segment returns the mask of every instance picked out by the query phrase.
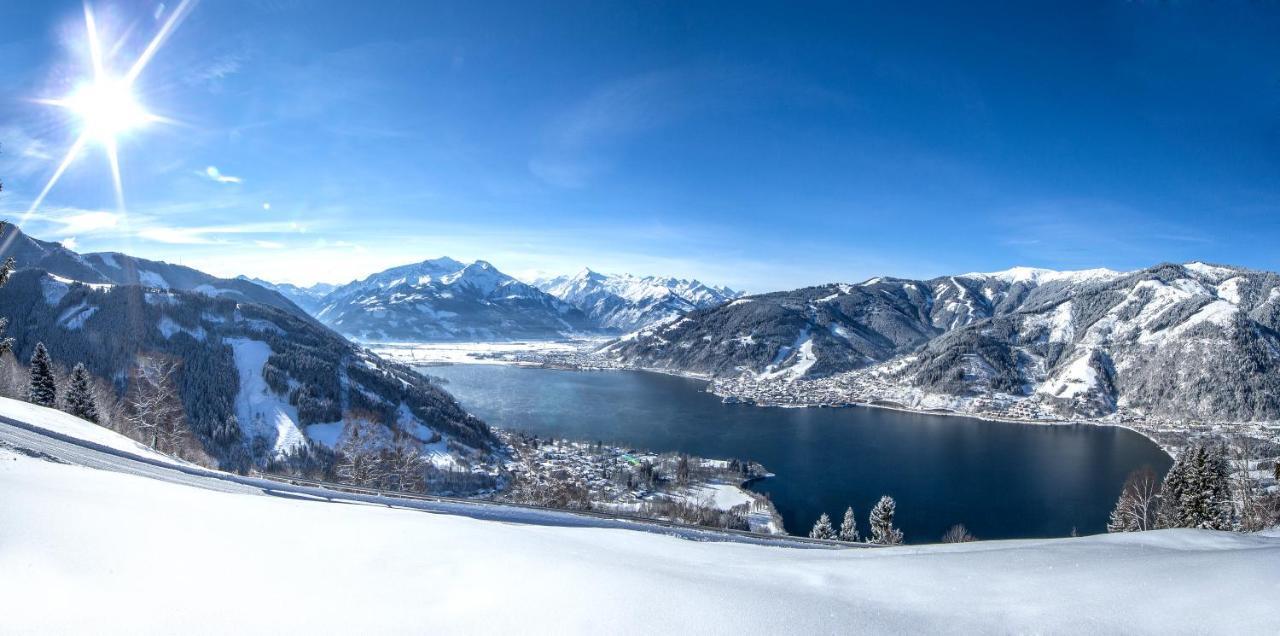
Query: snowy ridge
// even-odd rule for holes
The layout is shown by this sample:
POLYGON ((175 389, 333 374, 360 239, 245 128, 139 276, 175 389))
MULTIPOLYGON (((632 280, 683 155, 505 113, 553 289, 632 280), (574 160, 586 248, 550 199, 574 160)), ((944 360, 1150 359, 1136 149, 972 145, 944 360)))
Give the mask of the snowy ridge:
POLYGON ((1074 283, 1111 280, 1122 276, 1126 273, 1103 268, 1069 271, 1063 271, 1039 268, 1025 267, 1015 267, 997 272, 983 273, 965 273, 961 277, 981 279, 996 279, 1009 283, 1021 283, 1035 285, 1058 281, 1074 283))
POLYGON ((840 403, 844 401, 883 401, 910 407, 1050 417, 1150 416, 1219 421, 1267 421, 1280 417, 1280 275, 1232 267, 1191 263, 1183 265, 1166 264, 1127 273, 1099 269, 1068 272, 1023 268, 991 273, 945 276, 925 281, 878 277, 857 285, 829 285, 757 296, 693 314, 661 331, 643 330, 600 350, 617 364, 720 377, 729 396, 786 403, 840 403), (764 385, 796 384, 786 389, 764 385), (803 356, 795 350, 807 342, 803 356))

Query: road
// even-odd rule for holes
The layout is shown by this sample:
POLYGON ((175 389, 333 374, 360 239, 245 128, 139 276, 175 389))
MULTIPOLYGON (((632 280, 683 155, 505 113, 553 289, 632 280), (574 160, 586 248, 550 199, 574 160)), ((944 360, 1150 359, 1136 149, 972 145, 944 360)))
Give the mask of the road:
POLYGON ((128 474, 197 488, 256 496, 272 496, 315 501, 320 504, 376 505, 510 523, 567 527, 609 528, 660 534, 698 541, 730 542, 804 549, 840 549, 852 546, 800 537, 767 535, 692 527, 670 523, 613 516, 591 512, 564 511, 510 504, 432 496, 408 496, 298 479, 244 476, 140 456, 48 430, 31 423, 0 415, 0 447, 49 460, 96 469, 128 474))

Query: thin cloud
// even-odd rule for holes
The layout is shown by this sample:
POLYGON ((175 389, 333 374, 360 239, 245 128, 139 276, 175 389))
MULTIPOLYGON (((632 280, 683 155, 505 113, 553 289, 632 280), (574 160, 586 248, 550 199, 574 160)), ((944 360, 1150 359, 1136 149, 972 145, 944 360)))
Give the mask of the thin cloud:
POLYGON ((211 180, 219 183, 234 184, 243 183, 240 177, 223 174, 216 166, 209 165, 201 174, 211 180))
POLYGON ((48 213, 32 215, 30 220, 40 223, 48 223, 57 226, 52 233, 68 235, 77 235, 110 232, 117 230, 120 226, 123 217, 121 213, 95 210, 85 210, 73 208, 63 208, 48 213))

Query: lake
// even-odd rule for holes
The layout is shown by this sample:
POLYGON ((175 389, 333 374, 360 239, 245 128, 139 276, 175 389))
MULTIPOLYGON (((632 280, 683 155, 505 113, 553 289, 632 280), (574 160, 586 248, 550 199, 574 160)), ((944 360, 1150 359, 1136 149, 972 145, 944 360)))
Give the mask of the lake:
POLYGON ((708 458, 741 458, 760 462, 777 476, 752 484, 752 489, 769 494, 792 534, 806 534, 819 514, 826 511, 837 524, 847 506, 853 505, 865 536, 869 509, 883 493, 897 500, 897 518, 908 542, 936 542, 951 525, 961 522, 982 539, 1048 537, 1105 532, 1106 521, 1128 472, 1146 465, 1163 475, 1172 462, 1152 441, 1125 428, 1089 425, 1030 425, 868 408, 766 408, 721 402, 697 380, 637 371, 573 371, 493 365, 454 365, 419 368, 422 372, 447 379, 446 387, 464 406, 493 425, 549 437, 607 442, 655 451, 680 451, 708 458))

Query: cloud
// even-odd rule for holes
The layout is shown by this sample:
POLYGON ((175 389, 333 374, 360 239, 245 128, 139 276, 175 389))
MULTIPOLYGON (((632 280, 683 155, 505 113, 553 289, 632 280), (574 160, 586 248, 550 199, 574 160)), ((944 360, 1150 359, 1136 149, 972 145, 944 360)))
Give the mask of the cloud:
POLYGON ((238 235, 304 233, 306 228, 295 222, 270 222, 212 226, 179 227, 155 224, 145 221, 133 224, 138 237, 160 243, 182 245, 230 245, 234 244, 253 245, 260 247, 273 247, 281 244, 265 240, 255 240, 247 242, 233 240, 229 237, 238 235))
POLYGON ((207 236, 207 232, 200 228, 149 227, 138 231, 138 237, 161 243, 185 245, 212 245, 220 242, 207 236))
POLYGON ((257 247, 268 249, 282 249, 286 247, 283 243, 274 241, 260 240, 255 240, 254 243, 257 247))
POLYGON ((70 235, 76 235, 109 232, 117 229, 120 225, 123 215, 115 212, 66 208, 47 213, 32 215, 31 220, 39 222, 51 223, 57 226, 55 233, 70 235))
POLYGON ((241 51, 219 55, 211 59, 204 67, 196 69, 184 76, 183 81, 192 86, 205 86, 215 90, 222 80, 238 72, 249 59, 248 52, 241 51))
MULTIPOLYGON (((14 180, 28 180, 50 169, 50 163, 59 159, 47 143, 30 135, 21 127, 14 125, 0 126, 0 174, 14 180)), ((37 188, 41 184, 34 184, 37 188)))
POLYGON ((78 242, 75 236, 71 236, 64 238, 60 241, 66 249, 74 251, 77 247, 78 242))
POLYGON ((242 179, 239 177, 222 174, 220 170, 215 166, 209 165, 201 174, 213 181, 220 183, 237 184, 242 183, 242 179))

